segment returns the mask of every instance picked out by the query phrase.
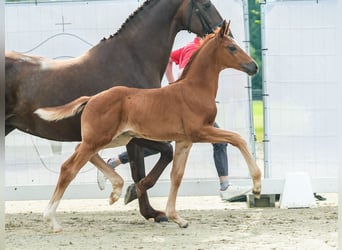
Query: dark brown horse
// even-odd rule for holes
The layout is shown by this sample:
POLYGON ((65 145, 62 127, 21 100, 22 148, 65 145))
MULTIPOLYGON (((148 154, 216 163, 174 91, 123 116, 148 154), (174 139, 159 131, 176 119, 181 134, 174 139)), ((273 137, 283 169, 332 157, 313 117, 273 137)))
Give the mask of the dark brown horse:
MULTIPOLYGON (((44 119, 51 121, 55 121, 72 116, 83 110, 81 118, 81 125, 82 141, 72 156, 63 163, 57 186, 44 215, 55 231, 61 231, 61 227, 56 220, 55 215, 57 207, 67 187, 80 170, 88 161, 98 157, 99 150, 120 145, 125 145, 134 137, 163 141, 170 140, 176 143, 174 160, 171 172, 171 186, 165 214, 181 227, 187 227, 189 223, 178 215, 175 207, 177 194, 183 175, 188 155, 193 143, 198 142, 218 143, 223 142, 229 143, 237 147, 245 158, 254 185, 253 192, 259 196, 261 191, 261 172, 248 150, 246 141, 237 133, 230 131, 226 131, 213 127, 217 111, 215 101, 218 88, 218 79, 220 71, 226 68, 232 68, 243 71, 251 75, 256 74, 258 67, 254 60, 243 51, 234 40, 227 35, 229 27, 224 21, 221 29, 214 35, 208 35, 202 46, 195 53, 180 80, 166 87, 157 89, 142 89, 122 87, 114 87, 91 97, 85 96, 63 106, 48 108, 41 108, 34 112, 44 119)), ((122 178, 114 171, 109 171, 107 164, 97 165, 106 175, 112 183, 113 188, 112 199, 113 203, 119 199, 123 183, 122 178)))
MULTIPOLYGON (((16 129, 44 138, 59 141, 81 141, 80 115, 51 124, 32 114, 38 107, 62 105, 83 95, 92 95, 114 86, 122 85, 139 88, 159 88, 176 35, 180 30, 188 30, 201 36, 212 31, 215 26, 222 24, 222 18, 210 0, 148 0, 133 14, 128 18, 119 31, 109 38, 103 40, 80 57, 63 61, 57 61, 35 56, 30 56, 12 52, 6 53, 6 64, 5 123, 6 135, 16 129)), ((172 158, 173 153, 171 144, 140 139, 134 139, 127 145, 132 173, 133 180, 140 191, 139 200, 140 212, 146 218, 154 218, 157 222, 166 218, 164 213, 153 209, 149 203, 146 190, 152 187, 172 158), (149 174, 145 178, 145 169, 143 155, 141 146, 155 149, 161 152, 161 157, 149 174)), ((104 160, 98 159, 92 164, 101 164, 104 160)))

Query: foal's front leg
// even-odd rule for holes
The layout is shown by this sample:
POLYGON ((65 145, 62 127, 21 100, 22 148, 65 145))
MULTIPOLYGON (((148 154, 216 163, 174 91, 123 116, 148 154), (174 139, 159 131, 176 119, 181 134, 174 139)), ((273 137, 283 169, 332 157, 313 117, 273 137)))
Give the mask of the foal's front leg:
POLYGON ((176 142, 175 148, 175 152, 171 174, 171 185, 168 199, 166 209, 166 214, 168 218, 178 224, 182 228, 186 228, 189 222, 179 216, 176 210, 176 200, 179 187, 181 183, 183 177, 188 155, 192 146, 191 142, 181 141, 183 142, 176 142))
POLYGON ((235 132, 223 130, 209 125, 204 127, 199 130, 198 134, 198 138, 199 138, 197 142, 203 142, 220 143, 224 142, 229 143, 238 148, 242 154, 246 162, 249 169, 250 174, 253 180, 253 194, 258 198, 260 197, 261 189, 261 172, 254 159, 252 155, 249 151, 247 147, 247 143, 241 136, 241 135, 235 132))

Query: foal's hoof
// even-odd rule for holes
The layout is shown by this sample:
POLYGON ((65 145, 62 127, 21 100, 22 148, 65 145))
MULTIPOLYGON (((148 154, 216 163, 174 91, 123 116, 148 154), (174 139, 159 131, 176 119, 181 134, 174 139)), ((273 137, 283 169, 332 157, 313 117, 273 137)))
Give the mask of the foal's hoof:
POLYGON ((109 198, 109 204, 111 205, 117 201, 119 200, 120 196, 119 194, 112 192, 109 198))
POLYGON ((178 223, 179 227, 182 228, 187 228, 189 225, 188 221, 185 220, 180 223, 178 223))
POLYGON ((59 233, 63 231, 63 228, 61 227, 55 227, 57 228, 53 228, 53 233, 59 233))
POLYGON ((253 194, 256 199, 260 199, 261 196, 261 192, 259 191, 254 191, 253 189, 253 194))
POLYGON ((137 194, 135 184, 131 184, 130 187, 129 185, 126 191, 124 202, 125 205, 136 199, 137 199, 137 194))

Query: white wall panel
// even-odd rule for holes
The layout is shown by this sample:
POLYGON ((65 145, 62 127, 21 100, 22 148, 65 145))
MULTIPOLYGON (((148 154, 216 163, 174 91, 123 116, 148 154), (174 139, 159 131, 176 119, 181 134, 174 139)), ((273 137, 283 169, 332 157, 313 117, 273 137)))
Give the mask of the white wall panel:
POLYGON ((307 171, 314 178, 336 177, 338 172, 338 153, 337 148, 339 132, 337 110, 341 93, 338 92, 337 61, 336 55, 338 47, 336 43, 337 25, 341 25, 336 22, 337 14, 335 8, 337 1, 328 0, 326 1, 293 1, 267 2, 265 6, 264 27, 265 40, 263 47, 266 49, 264 53, 264 78, 268 93, 268 120, 269 152, 265 152, 269 160, 270 178, 284 178, 287 172, 307 171))

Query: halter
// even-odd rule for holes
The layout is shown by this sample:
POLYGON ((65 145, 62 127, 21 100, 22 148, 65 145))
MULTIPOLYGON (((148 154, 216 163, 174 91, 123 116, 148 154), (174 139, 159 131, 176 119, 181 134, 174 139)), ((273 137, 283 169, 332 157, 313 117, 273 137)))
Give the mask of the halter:
POLYGON ((211 3, 207 3, 199 4, 195 0, 191 0, 189 6, 188 25, 188 31, 190 34, 190 28, 192 15, 194 10, 198 16, 203 28, 204 28, 205 32, 206 33, 210 33, 217 27, 221 25, 223 21, 221 21, 218 23, 212 26, 210 26, 209 19, 206 14, 204 9, 203 8, 207 9, 211 8, 211 3))

